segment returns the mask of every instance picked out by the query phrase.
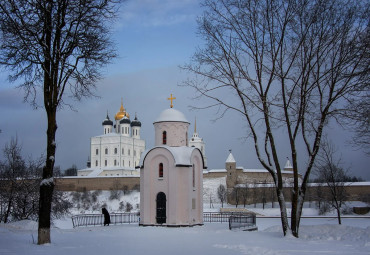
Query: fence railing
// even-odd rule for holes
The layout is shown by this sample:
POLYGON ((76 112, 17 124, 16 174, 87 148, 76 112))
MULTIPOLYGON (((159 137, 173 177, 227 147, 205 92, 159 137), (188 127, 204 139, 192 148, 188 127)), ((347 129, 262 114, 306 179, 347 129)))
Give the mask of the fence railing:
MULTIPOLYGON (((104 224, 104 218, 103 214, 80 214, 72 216, 73 227, 88 226, 95 226, 104 224)), ((218 222, 221 223, 228 223, 230 216, 248 216, 250 213, 240 212, 203 212, 203 222, 206 223, 218 222)), ((140 213, 111 213, 110 215, 111 225, 124 224, 139 223, 140 213)))
POLYGON ((233 215, 229 217, 229 228, 230 230, 235 229, 239 229, 251 231, 252 230, 256 230, 258 229, 256 225, 256 214, 252 213, 248 213, 244 215, 233 215))
MULTIPOLYGON (((102 214, 78 214, 80 215, 76 215, 72 216, 72 219, 73 227, 88 226, 104 225, 104 215, 102 214)), ((137 223, 139 222, 139 213, 111 213, 110 216, 110 220, 112 225, 137 223)))
MULTIPOLYGON (((248 212, 203 212, 203 222, 206 223, 228 223, 231 216, 238 217, 248 216, 251 214, 248 212)), ((103 214, 81 214, 72 216, 73 227, 86 226, 90 226, 103 225, 104 221, 104 218, 103 214)), ((136 213, 110 213, 111 224, 115 225, 120 224, 124 224, 139 223, 140 215, 137 211, 136 213)), ((311 218, 320 219, 329 218, 336 219, 336 216, 303 216, 300 218, 311 218)), ((342 219, 357 218, 365 218, 370 219, 370 216, 349 216, 341 216, 342 219)), ((254 217, 254 224, 256 220, 255 218, 281 218, 278 216, 262 216, 258 215, 254 217)))
POLYGON ((250 214, 246 212, 204 212, 203 215, 203 222, 208 223, 217 222, 224 223, 228 223, 231 216, 247 216, 250 214))

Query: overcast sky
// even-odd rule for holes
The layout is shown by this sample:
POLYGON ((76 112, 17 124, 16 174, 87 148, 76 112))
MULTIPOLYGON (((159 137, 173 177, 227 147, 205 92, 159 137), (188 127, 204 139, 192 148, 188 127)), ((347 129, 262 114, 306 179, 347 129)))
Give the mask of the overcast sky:
MULTIPOLYGON (((245 125, 236 114, 230 113, 218 121, 213 121, 217 116, 214 110, 191 111, 189 106, 203 103, 192 99, 194 93, 193 89, 177 86, 190 76, 186 73, 180 70, 179 66, 189 63, 191 57, 197 47, 203 45, 196 33, 197 29, 196 18, 202 11, 198 0, 173 1, 169 0, 132 0, 126 2, 121 9, 121 17, 114 26, 114 40, 117 46, 119 57, 103 71, 106 78, 98 82, 96 94, 101 98, 88 99, 73 103, 76 112, 66 107, 57 113, 57 123, 58 121, 56 164, 65 169, 75 164, 80 169, 85 167, 90 151, 90 137, 103 134, 102 121, 106 118, 107 110, 112 120, 119 109, 122 97, 124 106, 132 117, 136 115, 142 123, 142 138, 146 140, 147 149, 154 145, 154 133, 153 122, 160 113, 171 105, 167 99, 171 93, 177 98, 174 102, 174 108, 182 111, 191 123, 189 133, 190 137, 194 129, 194 119, 197 118, 197 131, 206 143, 206 153, 209 169, 224 168, 229 149, 231 148, 238 165, 247 168, 261 168, 256 156, 251 140, 246 139, 245 125)), ((23 91, 14 88, 17 84, 8 83, 6 72, 0 72, 0 130, 0 149, 16 135, 22 146, 24 156, 36 157, 46 152, 46 115, 44 109, 33 110, 29 104, 23 102, 23 91)), ((345 167, 349 168, 351 174, 370 180, 369 164, 370 160, 363 152, 353 149, 348 143, 351 137, 349 133, 342 130, 333 123, 330 127, 330 139, 335 142, 341 153, 345 167)), ((289 153, 281 150, 279 156, 283 166, 289 153)), ((284 149, 283 135, 277 139, 284 149)), ((2 153, 0 159, 4 159, 2 153)))

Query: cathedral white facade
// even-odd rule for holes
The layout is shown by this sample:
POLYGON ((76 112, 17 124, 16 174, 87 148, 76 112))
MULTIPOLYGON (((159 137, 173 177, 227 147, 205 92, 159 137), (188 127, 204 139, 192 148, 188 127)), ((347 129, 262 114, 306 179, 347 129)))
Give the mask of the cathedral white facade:
POLYGON ((131 122, 129 113, 124 109, 122 101, 120 109, 115 116, 115 124, 112 120, 111 121, 107 113, 106 119, 102 122, 103 130, 103 134, 101 135, 92 137, 90 145, 90 160, 88 163, 88 168, 84 169, 78 171, 78 176, 87 176, 91 177, 96 176, 139 176, 139 172, 136 168, 139 164, 140 156, 145 150, 145 141, 140 137, 141 127, 141 122, 135 117, 131 122))

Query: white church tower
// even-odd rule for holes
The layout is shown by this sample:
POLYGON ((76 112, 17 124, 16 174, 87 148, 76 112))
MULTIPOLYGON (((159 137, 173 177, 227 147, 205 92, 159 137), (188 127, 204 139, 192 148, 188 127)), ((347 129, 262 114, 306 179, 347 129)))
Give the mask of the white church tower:
POLYGON ((195 118, 194 127, 194 132, 192 136, 192 137, 189 142, 189 146, 192 147, 198 148, 201 152, 203 156, 204 160, 204 163, 206 167, 207 165, 207 160, 205 152, 205 144, 202 138, 200 138, 197 132, 196 120, 195 118))
POLYGON ((190 226, 203 224, 203 176, 204 162, 202 153, 199 149, 188 145, 188 129, 189 123, 182 112, 173 109, 172 100, 174 99, 171 93, 171 108, 164 110, 154 122, 155 134, 155 147, 150 149, 143 153, 140 162, 140 225, 147 226, 163 225, 166 226, 190 226))

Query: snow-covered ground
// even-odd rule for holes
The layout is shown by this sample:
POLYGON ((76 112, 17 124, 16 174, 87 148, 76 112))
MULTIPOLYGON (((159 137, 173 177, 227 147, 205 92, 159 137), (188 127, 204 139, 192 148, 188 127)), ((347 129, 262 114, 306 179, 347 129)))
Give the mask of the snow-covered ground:
POLYGON ((249 232, 228 230, 228 224, 222 223, 209 223, 202 226, 187 228, 141 227, 136 224, 119 225, 106 227, 85 227, 73 229, 69 219, 56 221, 56 225, 52 230, 52 244, 39 246, 35 244, 37 237, 37 223, 29 221, 0 225, 0 254, 51 254, 55 255, 74 254, 104 255, 109 254, 205 254, 339 254, 370 254, 370 219, 345 219, 343 225, 337 225, 336 219, 303 219, 299 239, 292 237, 283 237, 279 219, 257 219, 258 231, 249 232))
MULTIPOLYGON (((75 254, 101 255, 116 254, 174 254, 178 255, 203 254, 292 254, 370 254, 370 218, 344 218, 342 225, 338 225, 336 218, 321 219, 303 218, 301 221, 300 238, 284 237, 282 233, 280 218, 257 218, 258 231, 248 232, 243 231, 229 230, 227 223, 206 223, 202 226, 187 228, 141 227, 137 224, 113 225, 106 227, 101 226, 73 228, 71 218, 67 216, 63 219, 55 220, 51 233, 52 244, 37 246, 37 223, 32 221, 24 221, 6 224, 0 224, 0 254, 50 254, 54 255, 75 254)), ((85 203, 75 198, 75 205, 71 214, 86 213, 99 213, 102 205, 106 206, 110 212, 119 212, 125 209, 120 205, 132 204, 135 212, 139 199, 139 192, 133 192, 118 199, 110 199, 110 191, 98 193, 96 198, 91 194, 84 198, 91 202, 85 203)), ((264 210, 261 204, 247 206, 248 210, 267 216, 279 216, 279 210, 276 202, 273 209, 271 203, 267 203, 264 210)), ((318 216, 314 203, 307 203, 303 211, 304 216, 318 216)), ((219 211, 220 204, 214 203, 212 209, 207 200, 204 205, 204 211, 219 211)), ((348 206, 365 206, 360 202, 351 202, 348 206)), ((69 199, 73 199, 72 192, 69 199)), ((335 215, 333 212, 327 215, 335 215)))

